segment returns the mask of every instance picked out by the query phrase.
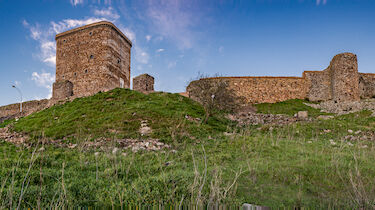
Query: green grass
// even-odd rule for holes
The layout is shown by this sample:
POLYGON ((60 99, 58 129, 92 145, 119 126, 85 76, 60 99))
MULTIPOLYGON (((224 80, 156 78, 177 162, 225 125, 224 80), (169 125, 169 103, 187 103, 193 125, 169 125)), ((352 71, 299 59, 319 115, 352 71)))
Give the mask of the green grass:
POLYGON ((255 104, 255 108, 256 107, 258 112, 260 113, 271 114, 285 114, 291 116, 292 116, 300 111, 308 111, 310 117, 316 117, 320 115, 331 115, 328 113, 324 113, 319 110, 313 108, 304 104, 305 103, 314 103, 309 101, 300 99, 292 99, 283 102, 275 103, 269 103, 255 104))
MULTIPOLYGON (((375 200, 375 146, 372 140, 353 141, 349 142, 343 138, 349 134, 348 130, 367 132, 375 132, 375 119, 368 110, 356 113, 339 116, 329 120, 319 120, 288 125, 273 125, 274 130, 269 130, 270 126, 252 126, 233 129, 231 124, 220 116, 210 119, 208 124, 185 122, 184 129, 193 138, 185 141, 182 137, 173 147, 177 152, 170 150, 133 153, 127 150, 114 154, 110 151, 95 150, 86 151, 81 148, 67 149, 45 146, 45 151, 39 151, 39 146, 27 149, 4 142, 0 143, 0 207, 17 207, 24 179, 28 184, 21 201, 22 207, 55 206, 118 206, 122 204, 133 205, 169 205, 205 203, 218 203, 240 206, 243 202, 273 207, 354 208, 371 208, 375 200), (223 134, 223 130, 234 133, 229 136, 223 134), (28 168, 34 160, 29 173, 28 168), (36 147, 34 156, 31 155, 36 147)), ((164 130, 163 126, 173 126, 173 120, 184 120, 185 113, 195 117, 203 117, 202 107, 194 102, 177 95, 161 93, 146 95, 127 90, 115 90, 114 92, 104 93, 43 111, 14 123, 14 128, 31 133, 46 132, 50 126, 63 126, 56 122, 64 122, 64 126, 70 125, 63 116, 71 112, 82 114, 84 109, 86 116, 93 114, 95 109, 106 109, 106 112, 97 112, 102 117, 110 115, 122 122, 133 118, 125 118, 126 114, 116 118, 128 108, 142 116, 134 118, 138 121, 146 117, 151 121, 157 116, 163 125, 159 129, 164 130), (54 113, 61 120, 43 120, 49 113, 54 113), (48 127, 33 127, 33 123, 48 127), (110 96, 116 97, 110 101, 106 100, 110 96), (150 105, 148 99, 155 101, 150 105), (107 114, 114 111, 118 114, 107 114), (135 101, 131 102, 131 95, 135 101), (143 107, 138 109, 129 107, 143 107), (115 104, 108 105, 109 101, 115 104), (165 110, 164 105, 170 108, 165 110)), ((292 113, 301 108, 301 103, 289 103, 289 107, 282 103, 272 105, 273 112, 292 113)), ((75 138, 87 137, 89 133, 77 129, 68 133, 75 138)), ((96 136, 101 136, 101 125, 89 127, 96 136)), ((170 134, 161 132, 157 136, 171 142, 170 134)), ((91 124, 80 118, 79 123, 73 125, 84 127, 91 124)), ((52 130, 51 138, 59 136, 61 132, 52 130)), ((308 110, 313 113, 319 110, 308 110)), ((136 124, 133 129, 139 129, 136 124)), ((127 127, 131 133, 131 126, 127 127)), ((124 133, 123 135, 136 136, 124 133)))
POLYGON ((187 141, 191 138, 212 135, 219 131, 224 132, 227 128, 232 123, 224 118, 212 117, 207 124, 201 124, 201 120, 192 121, 185 118, 186 115, 195 118, 203 119, 205 114, 203 108, 196 102, 190 99, 177 94, 165 93, 153 93, 146 95, 139 92, 125 89, 116 89, 109 92, 101 93, 85 98, 79 98, 63 105, 55 106, 40 112, 21 119, 14 125, 14 129, 19 132, 23 132, 38 137, 44 136, 54 139, 82 139, 93 140, 101 137, 114 138, 141 138, 138 131, 142 120, 147 120, 149 125, 153 130, 152 135, 145 138, 158 138, 167 143, 174 141, 180 142, 187 141))

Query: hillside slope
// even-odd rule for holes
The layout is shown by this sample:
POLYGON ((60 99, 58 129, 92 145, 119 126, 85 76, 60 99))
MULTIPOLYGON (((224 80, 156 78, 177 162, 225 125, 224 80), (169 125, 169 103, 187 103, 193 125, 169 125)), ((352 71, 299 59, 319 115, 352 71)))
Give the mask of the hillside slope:
POLYGON ((10 123, 12 129, 32 135, 34 143, 31 147, 12 144, 0 138, 0 209, 5 208, 15 209, 19 204, 23 208, 88 206, 153 205, 174 205, 218 204, 240 206, 243 202, 272 207, 291 207, 371 209, 375 200, 375 119, 368 110, 341 116, 326 120, 318 120, 319 110, 308 108, 302 100, 294 100, 281 103, 257 105, 260 113, 286 114, 292 117, 297 111, 308 110, 314 118, 310 121, 296 122, 291 124, 251 125, 241 127, 229 121, 220 113, 210 118, 207 124, 201 123, 199 119, 204 117, 203 108, 194 101, 176 94, 162 93, 154 93, 147 95, 129 90, 116 89, 112 91, 81 99, 51 108, 10 123), (107 148, 97 147, 86 149, 79 143, 94 141, 104 137, 109 143, 113 139, 129 138, 139 141, 150 138, 157 138, 173 147, 154 151, 140 150, 136 152, 110 144, 107 148), (45 137, 53 141, 61 139, 67 142, 78 142, 75 148, 58 147, 39 141, 45 137), (153 132, 148 135, 140 135, 139 128, 146 119, 153 132))
POLYGON ((201 124, 201 121, 204 117, 204 110, 200 104, 188 98, 175 94, 159 92, 153 93, 146 95, 139 92, 126 89, 116 89, 111 91, 84 98, 79 98, 65 104, 52 107, 19 120, 14 127, 15 131, 25 133, 37 137, 45 136, 54 139, 63 139, 71 141, 80 140, 94 140, 101 137, 110 138, 156 138, 167 143, 174 141, 182 142, 184 140, 188 141, 195 138, 211 135, 218 131, 225 131, 231 122, 223 118, 211 117, 207 124, 201 124), (144 121, 153 131, 148 135, 143 135, 138 131, 144 121))

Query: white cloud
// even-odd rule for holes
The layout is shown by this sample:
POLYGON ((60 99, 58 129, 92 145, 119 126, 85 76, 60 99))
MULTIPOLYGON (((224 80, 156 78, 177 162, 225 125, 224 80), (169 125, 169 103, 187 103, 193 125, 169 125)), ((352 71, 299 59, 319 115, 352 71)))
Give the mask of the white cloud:
POLYGON ((148 5, 147 14, 154 27, 155 32, 174 41, 180 49, 185 49, 192 48, 194 37, 195 37, 192 28, 195 24, 195 19, 196 21, 198 15, 191 12, 190 13, 188 9, 190 2, 188 1, 165 0, 161 1, 153 1, 149 0, 148 5))
POLYGON ((25 20, 23 20, 22 23, 24 27, 28 27, 29 25, 29 23, 25 20))
POLYGON ((110 19, 111 21, 115 21, 119 19, 120 17, 120 16, 112 7, 108 7, 108 8, 100 10, 99 9, 95 9, 94 11, 94 15, 99 16, 105 17, 110 19))
POLYGON ((84 0, 70 0, 70 3, 74 6, 81 4, 85 3, 84 2, 84 0))
POLYGON ((50 73, 48 73, 42 72, 44 73, 33 72, 32 75, 31 80, 35 81, 36 84, 40 87, 46 88, 48 89, 52 89, 52 85, 55 80, 55 75, 50 73))
POLYGON ((126 27, 124 27, 121 25, 119 25, 120 32, 121 30, 127 38, 128 38, 133 42, 137 41, 136 40, 136 36, 135 32, 130 29, 126 27))
POLYGON ((24 19, 23 24, 24 26, 29 29, 30 33, 30 37, 35 40, 39 43, 39 48, 40 52, 37 56, 41 59, 41 61, 49 65, 54 66, 55 66, 56 62, 56 55, 55 57, 56 46, 54 41, 51 41, 51 36, 53 35, 50 30, 43 30, 39 24, 31 25, 25 20, 24 19))
POLYGON ((159 53, 165 51, 165 49, 160 48, 162 49, 157 49, 156 52, 159 53))
POLYGON ((151 39, 153 37, 150 35, 146 35, 145 37, 148 43, 151 39))
POLYGON ((103 18, 89 17, 91 18, 84 19, 78 20, 80 19, 67 19, 57 22, 57 23, 53 21, 51 23, 53 29, 55 33, 59 33, 63 32, 72 28, 78 27, 89 24, 106 20, 108 20, 107 18, 101 17, 103 18))
POLYGON ((149 60, 149 56, 147 52, 143 49, 138 46, 136 46, 134 47, 135 53, 135 58, 137 62, 144 64, 148 64, 149 60))

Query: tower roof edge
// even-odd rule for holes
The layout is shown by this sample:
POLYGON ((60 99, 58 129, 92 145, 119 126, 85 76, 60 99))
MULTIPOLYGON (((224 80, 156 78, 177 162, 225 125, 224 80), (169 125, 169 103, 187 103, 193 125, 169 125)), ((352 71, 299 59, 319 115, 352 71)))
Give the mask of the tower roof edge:
POLYGON ((69 34, 73 33, 90 28, 103 25, 106 25, 111 27, 119 33, 121 37, 123 37, 126 41, 127 42, 132 46, 132 42, 130 41, 128 37, 125 36, 121 30, 117 28, 114 24, 108 21, 99 21, 101 22, 97 22, 86 25, 69 30, 58 34, 56 34, 55 39, 56 40, 59 38, 69 34))

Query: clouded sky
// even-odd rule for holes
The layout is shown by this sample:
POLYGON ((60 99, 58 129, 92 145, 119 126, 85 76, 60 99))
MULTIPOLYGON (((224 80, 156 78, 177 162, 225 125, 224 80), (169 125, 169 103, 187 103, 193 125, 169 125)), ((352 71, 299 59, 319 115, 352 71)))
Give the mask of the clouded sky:
POLYGON ((375 0, 369 0, 155 0, 45 0, 41 1, 19 0, 0 0, 0 105, 19 102, 19 93, 11 87, 15 83, 22 92, 25 100, 40 99, 50 97, 55 73, 55 52, 56 48, 54 38, 56 34, 70 29, 101 20, 111 21, 133 41, 131 64, 131 77, 144 73, 152 74, 156 80, 155 88, 162 91, 183 92, 189 80, 197 76, 198 72, 212 75, 216 73, 227 76, 301 76, 304 70, 321 70, 326 68, 334 55, 343 52, 352 52, 358 55, 360 72, 375 72, 375 0))

